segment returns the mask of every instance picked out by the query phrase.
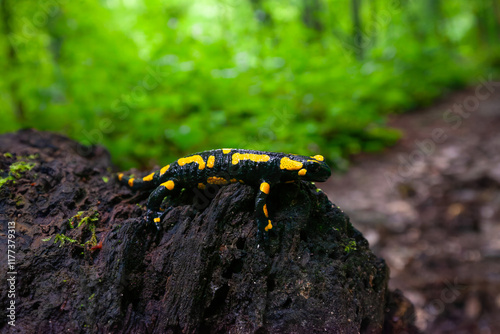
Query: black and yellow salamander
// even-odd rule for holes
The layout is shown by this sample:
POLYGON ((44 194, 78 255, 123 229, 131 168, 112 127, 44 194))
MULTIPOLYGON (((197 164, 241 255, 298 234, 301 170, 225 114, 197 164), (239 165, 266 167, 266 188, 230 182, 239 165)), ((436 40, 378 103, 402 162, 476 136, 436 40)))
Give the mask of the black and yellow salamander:
POLYGON ((160 210, 160 206, 164 198, 169 195, 176 195, 184 188, 196 187, 202 189, 209 185, 226 185, 232 183, 239 182, 255 187, 259 189, 256 199, 255 208, 259 234, 264 235, 273 227, 268 214, 266 199, 272 187, 278 183, 301 180, 322 182, 327 180, 331 174, 331 170, 321 155, 309 156, 239 149, 217 149, 193 154, 179 159, 155 172, 139 179, 125 177, 123 173, 118 173, 118 180, 133 189, 156 189, 150 194, 147 205, 148 213, 148 220, 153 221, 158 228, 163 214, 160 210))

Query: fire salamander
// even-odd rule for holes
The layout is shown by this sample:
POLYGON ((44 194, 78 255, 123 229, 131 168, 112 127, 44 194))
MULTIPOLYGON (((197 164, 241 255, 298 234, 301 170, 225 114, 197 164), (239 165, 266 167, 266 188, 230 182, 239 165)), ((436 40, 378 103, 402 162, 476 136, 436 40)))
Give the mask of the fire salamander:
POLYGON ((259 189, 255 204, 256 218, 259 234, 265 236, 273 226, 269 218, 266 200, 272 187, 278 183, 291 182, 299 180, 324 182, 332 174, 322 155, 308 156, 239 149, 217 149, 193 154, 179 159, 155 172, 139 179, 125 177, 123 173, 118 173, 118 179, 120 183, 128 185, 132 189, 155 189, 150 195, 147 203, 148 215, 148 220, 154 222, 158 228, 164 212, 160 212, 160 206, 165 196, 179 194, 183 188, 196 187, 203 190, 207 185, 226 185, 232 183, 239 182, 253 186, 259 189))

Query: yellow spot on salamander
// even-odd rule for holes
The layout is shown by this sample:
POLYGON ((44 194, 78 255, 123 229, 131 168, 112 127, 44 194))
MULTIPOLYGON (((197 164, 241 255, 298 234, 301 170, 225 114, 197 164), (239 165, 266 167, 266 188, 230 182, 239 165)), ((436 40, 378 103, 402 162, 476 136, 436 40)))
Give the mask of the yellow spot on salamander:
POLYGON ((169 169, 170 165, 166 165, 168 166, 163 166, 165 167, 161 168, 160 172, 160 176, 161 176, 169 169))
POLYGON ((240 160, 250 160, 256 162, 266 162, 270 160, 270 157, 267 155, 254 154, 244 153, 246 154, 235 153, 232 157, 232 164, 234 165, 238 164, 240 160))
POLYGON ((300 170, 303 166, 304 165, 300 162, 293 160, 292 160, 287 157, 285 157, 280 160, 280 168, 283 170, 300 170))
POLYGON ((215 177, 210 177, 207 179, 207 183, 211 184, 224 185, 228 183, 226 179, 221 177, 217 177, 213 176, 215 177))
POLYGON ((119 173, 118 176, 119 181, 123 180, 122 179, 124 174, 123 173, 119 173))
POLYGON ((320 161, 324 161, 324 157, 321 155, 314 155, 316 156, 312 156, 312 158, 317 160, 320 161))
POLYGON ((133 187, 134 179, 135 178, 130 178, 128 181, 128 185, 131 187, 133 187))
POLYGON ((142 180, 145 181, 152 181, 153 179, 154 173, 152 173, 144 177, 143 178, 142 180))
POLYGON ((169 190, 173 190, 175 186, 175 185, 174 181, 170 180, 169 180, 159 185, 166 187, 169 190))
POLYGON ((210 155, 207 161, 207 167, 209 168, 213 168, 214 166, 215 161, 215 157, 212 155, 211 157, 210 155))
POLYGON ((152 220, 156 223, 160 222, 161 219, 158 217, 157 217, 152 220))
POLYGON ((265 230, 266 232, 274 227, 273 226, 271 223, 271 220, 268 220, 268 224, 265 228, 265 230))
POLYGON ((264 204, 263 209, 263 211, 266 217, 268 217, 268 213, 267 206, 268 205, 264 204))
POLYGON ((298 173, 299 176, 303 176, 306 175, 307 170, 305 169, 300 169, 298 173))
POLYGON ((202 183, 198 183, 198 189, 205 189, 206 186, 204 186, 206 185, 202 183))
POLYGON ((260 190, 266 194, 269 194, 270 186, 267 182, 262 182, 260 186, 260 190))
POLYGON ((231 149, 222 149, 222 152, 225 154, 227 154, 231 152, 231 149))
POLYGON ((182 158, 177 161, 180 166, 182 166, 186 164, 194 162, 198 163, 199 167, 197 167, 201 170, 203 170, 205 167, 205 162, 201 156, 199 155, 195 155, 183 158, 182 158))

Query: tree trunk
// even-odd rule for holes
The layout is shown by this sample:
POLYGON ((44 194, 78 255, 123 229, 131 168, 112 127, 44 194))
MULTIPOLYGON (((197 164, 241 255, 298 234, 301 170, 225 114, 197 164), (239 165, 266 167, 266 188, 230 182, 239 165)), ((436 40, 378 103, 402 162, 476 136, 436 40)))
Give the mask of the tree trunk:
POLYGON ((352 37, 354 49, 356 55, 358 60, 362 60, 364 55, 363 44, 363 40, 361 22, 360 10, 361 4, 361 0, 352 0, 351 4, 352 6, 352 14, 353 28, 352 37))
MULTIPOLYGON (((387 287, 389 272, 385 263, 371 252, 365 239, 351 224, 348 217, 312 184, 303 182, 278 186, 271 192, 268 202, 269 213, 274 222, 268 242, 258 242, 253 211, 256 191, 251 186, 235 184, 223 188, 216 194, 207 194, 204 208, 193 204, 193 195, 189 190, 170 201, 171 209, 163 219, 160 232, 144 222, 144 205, 148 194, 132 192, 111 179, 109 154, 102 148, 87 149, 63 136, 30 130, 0 136, 0 145, 7 154, 0 156, 0 167, 6 172, 14 161, 36 162, 35 167, 0 187, 0 210, 4 226, 9 222, 15 222, 15 255, 14 274, 0 273, 0 294, 7 297, 5 280, 15 275, 15 327, 10 327, 5 316, 0 319, 0 332, 15 330, 20 333, 292 333, 320 332, 335 333, 399 333, 403 331, 415 334, 413 306, 399 293, 391 293, 387 287)), ((7 239, 4 234, 0 241, 1 254, 7 254, 7 239)), ((9 306, 10 300, 4 297, 0 303, 3 311, 9 306)))
MULTIPOLYGON (((12 26, 12 8, 8 0, 1 0, 0 5, 7 51, 6 58, 5 56, 7 71, 9 73, 16 70, 16 68, 19 64, 15 49, 12 43, 12 39, 14 38, 14 34, 12 26)), ((26 120, 24 104, 19 96, 18 79, 16 78, 9 77, 9 88, 12 107, 17 119, 21 122, 26 120)))
POLYGON ((303 21, 306 26, 319 32, 323 32, 323 25, 320 18, 321 8, 322 6, 320 0, 303 0, 303 6, 302 17, 303 21))

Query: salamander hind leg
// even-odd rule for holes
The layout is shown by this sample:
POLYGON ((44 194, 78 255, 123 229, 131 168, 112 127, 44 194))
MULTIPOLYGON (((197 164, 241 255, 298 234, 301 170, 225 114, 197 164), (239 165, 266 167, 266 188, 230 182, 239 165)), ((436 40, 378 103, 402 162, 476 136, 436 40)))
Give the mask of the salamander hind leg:
POLYGON ((149 223, 154 223, 159 231, 160 229, 160 223, 163 217, 169 210, 161 211, 160 206, 164 198, 174 193, 181 189, 180 185, 177 184, 175 180, 168 180, 168 181, 161 183, 150 195, 148 199, 147 208, 147 219, 149 223))
POLYGON ((258 229, 258 238, 264 240, 268 239, 268 231, 272 229, 273 226, 269 217, 266 201, 268 195, 270 190, 270 186, 268 182, 263 181, 260 185, 258 193, 256 199, 255 210, 256 218, 258 229))

